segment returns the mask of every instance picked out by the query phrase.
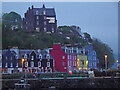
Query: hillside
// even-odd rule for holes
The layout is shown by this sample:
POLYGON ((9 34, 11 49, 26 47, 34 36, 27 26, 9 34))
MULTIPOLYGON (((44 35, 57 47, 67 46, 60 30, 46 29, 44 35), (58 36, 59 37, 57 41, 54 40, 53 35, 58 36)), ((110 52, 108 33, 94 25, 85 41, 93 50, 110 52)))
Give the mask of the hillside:
POLYGON ((100 64, 101 67, 104 68, 105 68, 104 61, 104 55, 107 54, 108 56, 108 67, 110 67, 114 64, 115 60, 113 56, 113 51, 110 47, 99 40, 94 38, 95 39, 92 39, 90 34, 86 33, 88 32, 82 33, 80 27, 76 26, 59 26, 57 29, 57 33, 49 34, 45 32, 41 32, 39 33, 35 32, 31 32, 31 33, 26 32, 20 28, 21 26, 20 21, 21 23, 21 16, 18 14, 14 12, 10 12, 12 13, 4 14, 3 17, 4 17, 2 23, 3 28, 2 31, 2 48, 4 49, 8 49, 13 47, 16 46, 20 49, 38 49, 51 48, 54 42, 55 43, 61 43, 62 45, 69 44, 72 46, 82 47, 83 46, 89 45, 89 43, 92 43, 95 50, 97 54, 100 64), (17 24, 19 28, 16 30, 10 30, 10 26, 13 25, 14 25, 14 23, 10 21, 14 21, 14 19, 16 19, 19 21, 15 24, 17 24))

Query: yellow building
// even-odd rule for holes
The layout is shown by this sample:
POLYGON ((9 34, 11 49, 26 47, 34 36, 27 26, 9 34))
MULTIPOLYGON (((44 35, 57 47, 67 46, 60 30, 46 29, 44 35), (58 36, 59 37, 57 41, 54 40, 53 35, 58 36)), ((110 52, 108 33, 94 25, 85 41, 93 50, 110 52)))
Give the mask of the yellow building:
POLYGON ((77 69, 80 70, 87 70, 88 68, 88 64, 87 55, 77 55, 77 69))

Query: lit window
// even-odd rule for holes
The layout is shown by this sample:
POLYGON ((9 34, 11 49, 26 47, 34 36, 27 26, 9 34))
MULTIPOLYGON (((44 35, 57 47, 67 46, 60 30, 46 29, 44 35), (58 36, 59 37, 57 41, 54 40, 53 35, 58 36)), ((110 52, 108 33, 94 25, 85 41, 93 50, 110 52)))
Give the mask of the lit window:
POLYGON ((28 67, 28 62, 25 62, 25 67, 28 67))
POLYGON ((39 57, 41 61, 42 58, 42 55, 40 53, 39 57))
POLYGON ((34 62, 31 62, 31 67, 34 67, 34 62))
POLYGON ((38 10, 36 10, 36 15, 38 15, 38 10))
POLYGON ((38 65, 38 67, 41 67, 41 62, 39 60, 38 65))
POLYGON ((37 21, 39 18, 39 16, 36 16, 37 21))
POLYGON ((7 67, 9 65, 6 63, 5 67, 7 67))
POLYGON ((47 67, 50 67, 50 62, 47 62, 47 67))

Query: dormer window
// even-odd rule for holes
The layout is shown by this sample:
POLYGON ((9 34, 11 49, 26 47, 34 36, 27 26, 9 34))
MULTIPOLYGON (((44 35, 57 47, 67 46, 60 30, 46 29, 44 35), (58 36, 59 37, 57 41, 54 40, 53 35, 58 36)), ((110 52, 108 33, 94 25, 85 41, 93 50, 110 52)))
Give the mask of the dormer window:
POLYGON ((48 54, 47 57, 48 61, 50 58, 50 56, 48 54))
POLYGON ((42 59, 42 55, 40 53, 39 57, 40 61, 42 59))

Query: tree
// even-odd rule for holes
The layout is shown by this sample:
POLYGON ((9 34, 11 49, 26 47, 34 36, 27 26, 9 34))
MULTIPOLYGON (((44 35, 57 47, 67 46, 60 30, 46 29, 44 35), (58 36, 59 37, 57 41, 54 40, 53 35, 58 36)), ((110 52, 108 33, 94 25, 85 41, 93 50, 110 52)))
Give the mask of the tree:
POLYGON ((107 54, 108 56, 107 60, 108 64, 108 68, 112 66, 114 64, 115 60, 113 56, 113 51, 108 45, 103 43, 99 40, 95 38, 94 38, 92 43, 95 50, 97 54, 98 59, 99 59, 100 66, 101 68, 105 68, 105 59, 104 55, 107 54))

